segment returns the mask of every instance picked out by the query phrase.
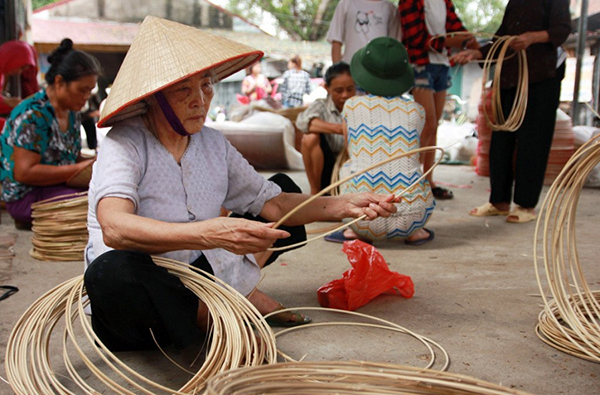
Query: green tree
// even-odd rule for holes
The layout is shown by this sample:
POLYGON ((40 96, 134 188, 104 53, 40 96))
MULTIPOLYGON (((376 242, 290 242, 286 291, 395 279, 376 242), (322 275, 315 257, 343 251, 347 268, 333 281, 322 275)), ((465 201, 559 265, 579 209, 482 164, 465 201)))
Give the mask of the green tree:
POLYGON ((492 33, 496 32, 501 23, 505 8, 508 0, 453 0, 457 13, 468 30, 475 32, 492 33))
POLYGON ((278 27, 284 31, 294 40, 318 41, 325 37, 329 28, 329 24, 339 0, 229 0, 227 8, 237 14, 255 22, 260 20, 260 12, 262 11, 271 15, 277 22, 278 27))
MULTIPOLYGON (((313 41, 322 39, 326 36, 329 26, 329 22, 333 16, 336 7, 340 0, 229 0, 227 8, 233 12, 255 22, 261 20, 261 11, 269 14, 277 21, 278 27, 287 33, 292 39, 313 41)), ((453 0, 457 12, 469 30, 476 32, 494 33, 500 25, 506 4, 508 0, 453 0)), ((397 5, 398 0, 388 0, 397 5)))
POLYGON ((44 6, 55 2, 59 0, 32 0, 32 9, 35 9, 33 10, 40 8, 44 6))

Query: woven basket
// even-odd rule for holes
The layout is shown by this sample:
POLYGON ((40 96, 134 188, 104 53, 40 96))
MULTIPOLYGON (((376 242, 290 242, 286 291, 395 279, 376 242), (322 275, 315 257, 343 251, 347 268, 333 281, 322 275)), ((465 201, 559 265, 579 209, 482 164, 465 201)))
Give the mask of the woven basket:
MULTIPOLYGON (((51 261, 77 261, 83 259, 83 253, 88 241, 87 218, 88 197, 87 192, 60 196, 32 204, 33 231, 31 256, 36 259, 51 261)), ((90 170, 91 175, 91 166, 87 166, 90 170)))
POLYGON ((95 161, 91 161, 87 166, 83 168, 73 175, 66 181, 66 185, 70 187, 77 188, 83 188, 87 189, 92 177, 92 173, 93 165, 95 161))

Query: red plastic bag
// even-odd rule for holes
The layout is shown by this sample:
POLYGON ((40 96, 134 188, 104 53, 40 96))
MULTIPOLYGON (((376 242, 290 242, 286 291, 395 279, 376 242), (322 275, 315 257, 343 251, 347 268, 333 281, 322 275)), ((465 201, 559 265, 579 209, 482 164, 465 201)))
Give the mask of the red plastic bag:
POLYGON ((318 289, 317 293, 319 302, 322 307, 326 307, 353 311, 363 306, 377 296, 383 293, 398 293, 407 298, 411 298, 414 293, 414 285, 412 279, 408 276, 390 271, 382 255, 371 245, 358 240, 344 242, 343 251, 347 256, 352 268, 343 273, 343 277, 332 281, 318 289))

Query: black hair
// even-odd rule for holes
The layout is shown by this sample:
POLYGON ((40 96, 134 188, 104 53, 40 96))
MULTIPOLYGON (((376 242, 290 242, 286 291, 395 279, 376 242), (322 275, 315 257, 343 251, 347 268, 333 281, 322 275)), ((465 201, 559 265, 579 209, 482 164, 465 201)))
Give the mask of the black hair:
POLYGON ((334 64, 328 68, 326 72, 324 77, 326 86, 329 87, 334 79, 341 75, 346 74, 351 75, 350 68, 349 64, 345 62, 341 61, 334 64))
POLYGON ((46 82, 51 85, 55 82, 55 77, 60 74, 66 82, 70 82, 76 80, 81 77, 89 75, 99 75, 102 71, 100 64, 96 58, 82 51, 73 49, 73 44, 72 40, 65 38, 55 50, 49 55, 48 60, 51 66, 45 76, 46 82))

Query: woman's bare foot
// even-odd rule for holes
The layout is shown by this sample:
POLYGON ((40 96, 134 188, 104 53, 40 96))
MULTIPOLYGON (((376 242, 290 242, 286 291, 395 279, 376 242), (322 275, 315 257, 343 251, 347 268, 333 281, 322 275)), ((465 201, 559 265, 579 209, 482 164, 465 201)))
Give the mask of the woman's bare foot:
POLYGON ((346 228, 343 234, 345 238, 351 240, 358 239, 360 238, 359 235, 350 228, 346 228))
MULTIPOLYGON (((510 203, 490 203, 492 206, 498 210, 498 212, 508 212, 510 209, 510 203)), ((477 207, 473 209, 469 212, 470 215, 474 215, 477 216, 479 211, 481 210, 483 206, 481 207, 477 207)))
POLYGON ((274 311, 279 308, 280 304, 272 298, 261 291, 256 288, 248 298, 249 301, 257 308, 260 313, 264 315, 274 311))
POLYGON ((435 238, 435 234, 431 229, 421 228, 412 233, 410 236, 405 239, 405 244, 413 246, 419 246, 427 243, 431 241, 435 238))
POLYGON ((516 206, 510 213, 507 217, 505 221, 512 223, 523 223, 530 222, 537 219, 537 216, 535 212, 535 208, 525 208, 520 206, 516 206))
POLYGON ((407 239, 410 242, 415 242, 421 240, 423 240, 429 238, 430 234, 429 232, 422 228, 412 233, 407 239))
MULTIPOLYGON (((280 326, 287 327, 305 324, 311 322, 311 319, 295 311, 287 311, 272 315, 267 318, 267 323, 272 326, 280 326)), ((284 308, 281 304, 258 289, 255 289, 253 293, 247 298, 258 310, 263 316, 273 312, 284 308)))

